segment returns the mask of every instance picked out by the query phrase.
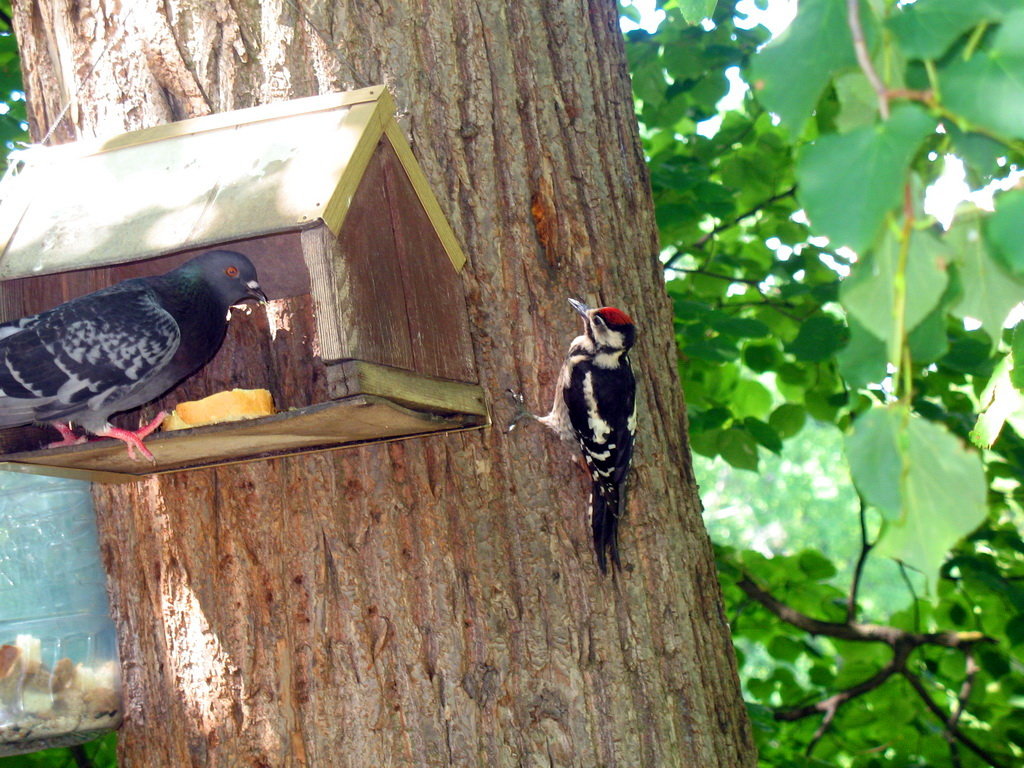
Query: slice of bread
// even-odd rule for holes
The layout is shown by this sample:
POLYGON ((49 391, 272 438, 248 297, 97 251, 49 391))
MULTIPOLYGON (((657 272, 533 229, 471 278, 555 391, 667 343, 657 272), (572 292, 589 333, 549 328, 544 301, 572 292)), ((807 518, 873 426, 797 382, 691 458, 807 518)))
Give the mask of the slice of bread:
POLYGON ((216 423, 262 417, 276 413, 271 394, 267 389, 256 389, 250 390, 235 389, 228 391, 223 391, 197 401, 189 401, 181 403, 166 417, 162 425, 163 430, 176 430, 216 423))

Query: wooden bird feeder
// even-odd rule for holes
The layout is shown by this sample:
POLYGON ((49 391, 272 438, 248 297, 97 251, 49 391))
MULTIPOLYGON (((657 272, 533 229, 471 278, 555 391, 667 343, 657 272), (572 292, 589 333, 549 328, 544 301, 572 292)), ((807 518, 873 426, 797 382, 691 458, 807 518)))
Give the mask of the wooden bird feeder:
POLYGON ((111 419, 116 425, 131 428, 178 403, 236 387, 270 389, 278 412, 274 416, 151 435, 146 441, 157 462, 131 461, 122 442, 106 439, 70 447, 44 448, 57 437, 52 429, 32 426, 0 430, 0 468, 104 481, 483 426, 488 417, 475 372, 466 306, 459 274, 466 260, 394 118, 394 103, 382 86, 201 117, 130 133, 103 142, 81 143, 33 151, 23 171, 4 180, 0 210, 0 317, 9 321, 130 277, 163 273, 198 253, 221 247, 243 252, 253 260, 270 304, 233 316, 225 344, 212 362, 159 401, 111 419))

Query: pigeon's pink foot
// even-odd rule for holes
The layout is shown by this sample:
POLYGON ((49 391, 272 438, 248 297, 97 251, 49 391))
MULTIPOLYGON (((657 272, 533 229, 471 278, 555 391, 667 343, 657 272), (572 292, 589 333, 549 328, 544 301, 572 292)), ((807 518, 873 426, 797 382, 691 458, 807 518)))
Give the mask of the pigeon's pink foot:
POLYGON ((55 441, 47 444, 46 448, 51 448, 68 446, 81 444, 87 441, 87 436, 76 436, 73 431, 70 424, 62 423, 53 423, 52 426, 58 430, 62 438, 60 441, 55 441))
POLYGON ((141 454, 152 463, 156 463, 155 457, 143 443, 144 439, 157 429, 166 417, 167 412, 160 412, 152 421, 138 430, 134 431, 108 426, 105 430, 95 433, 101 437, 107 437, 120 440, 125 442, 130 460, 137 460, 134 449, 138 449, 141 454))

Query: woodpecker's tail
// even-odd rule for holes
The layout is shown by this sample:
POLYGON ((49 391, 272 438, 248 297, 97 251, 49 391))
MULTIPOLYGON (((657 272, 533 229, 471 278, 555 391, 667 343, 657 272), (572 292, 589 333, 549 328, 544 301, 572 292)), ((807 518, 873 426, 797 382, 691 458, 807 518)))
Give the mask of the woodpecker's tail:
POLYGON ((599 567, 602 573, 607 573, 607 555, 610 551, 612 562, 617 570, 622 570, 618 550, 618 532, 619 520, 622 508, 623 495, 621 486, 604 482, 593 482, 590 504, 590 513, 593 541, 599 567))

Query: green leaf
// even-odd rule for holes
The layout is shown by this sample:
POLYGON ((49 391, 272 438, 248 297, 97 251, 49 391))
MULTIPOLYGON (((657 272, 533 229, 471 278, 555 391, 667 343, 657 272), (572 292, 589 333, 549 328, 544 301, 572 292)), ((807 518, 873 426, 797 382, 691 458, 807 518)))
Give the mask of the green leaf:
POLYGON ((994 213, 989 216, 985 223, 984 231, 991 256, 1008 272, 1018 278, 1024 278, 1024 190, 1014 189, 1001 194, 995 198, 996 207, 994 213))
POLYGON ((1024 323, 1019 323, 1015 326, 1011 340, 1011 354, 1013 362, 1011 373, 1011 382, 1018 390, 1024 390, 1024 323))
POLYGON ((888 120, 878 125, 866 126, 847 133, 825 135, 804 149, 797 165, 798 196, 807 213, 814 231, 827 236, 834 245, 845 245, 860 253, 867 249, 875 239, 887 213, 900 204, 906 172, 923 139, 934 131, 937 122, 917 104, 904 104, 895 109, 888 120))
POLYGON ((886 344, 871 333, 851 315, 848 319, 850 341, 837 355, 839 371, 842 376, 851 387, 862 388, 872 383, 881 382, 887 374, 887 351, 886 344))
POLYGON ((751 435, 742 429, 734 428, 721 433, 718 443, 718 450, 721 456, 732 466, 737 468, 756 472, 758 467, 758 455, 756 443, 751 435))
POLYGON ((840 133, 846 133, 852 130, 875 122, 878 115, 878 96, 865 75, 860 71, 843 74, 835 78, 834 85, 840 108, 839 113, 836 118, 836 126, 840 133))
POLYGON ((748 417, 763 418, 767 416, 772 406, 772 396, 768 389, 760 382, 748 379, 742 379, 737 384, 731 396, 731 408, 734 415, 737 419, 743 419, 748 417))
POLYGON ((943 124, 952 138, 955 154, 963 159, 969 183, 972 188, 978 188, 984 186, 1000 172, 999 159, 1006 155, 1006 145, 984 134, 961 131, 946 120, 943 124))
POLYGON ((830 315, 820 314, 809 319, 801 325, 797 337, 786 346, 786 351, 792 354, 799 360, 811 362, 821 362, 831 357, 847 343, 849 332, 843 323, 830 315))
POLYGON ((860 415, 854 423, 852 432, 845 438, 844 447, 854 484, 866 503, 882 511, 888 519, 898 519, 902 508, 902 490, 903 458, 898 446, 905 414, 897 408, 877 408, 860 415))
POLYGON ((762 322, 752 318, 734 317, 721 313, 714 313, 708 320, 709 325, 720 333, 739 338, 760 338, 769 336, 771 332, 767 325, 762 322))
POLYGON ((999 362, 989 382, 979 398, 980 414, 970 436, 973 443, 979 447, 990 448, 998 437, 1007 419, 1012 416, 1024 414, 1024 398, 1011 382, 1011 358, 1007 355, 999 362))
POLYGON ((913 361, 920 364, 925 364, 933 362, 945 355, 949 348, 945 317, 945 311, 940 305, 921 322, 908 336, 908 343, 913 361))
POLYGON ((735 341, 730 341, 721 337, 714 338, 688 343, 683 351, 687 356, 717 363, 733 361, 739 356, 735 341))
POLYGON ((1018 9, 1006 15, 990 46, 976 51, 966 62, 961 56, 952 57, 948 65, 938 70, 939 85, 945 107, 978 126, 982 126, 1003 137, 1024 137, 1024 9, 1018 9))
POLYGON ((993 649, 983 646, 979 646, 977 655, 982 669, 991 677, 997 680, 1006 675, 1011 671, 1010 665, 1005 655, 993 649))
MULTIPOLYGON (((898 335, 899 325, 896 313, 896 297, 901 243, 890 233, 886 233, 879 245, 855 266, 849 278, 844 281, 840 289, 841 303, 861 325, 875 337, 886 343, 890 362, 898 362, 901 340, 898 335)), ((950 251, 942 242, 927 232, 913 232, 907 255, 905 281, 906 286, 904 326, 908 331, 918 325, 938 304, 947 286, 948 278, 946 266, 952 258, 950 251)))
POLYGON ((816 581, 823 581, 831 578, 836 575, 837 571, 832 561, 817 551, 811 550, 805 550, 798 555, 798 559, 800 570, 810 579, 816 581))
POLYGON ((991 370, 990 362, 991 344, 985 342, 978 338, 967 337, 957 339, 951 344, 949 352, 939 361, 942 365, 955 371, 980 376, 990 374, 991 370))
POLYGON ((879 553, 899 560, 922 572, 930 583, 934 585, 943 561, 952 547, 981 524, 987 516, 987 483, 979 455, 965 448, 961 441, 942 426, 912 415, 906 427, 906 473, 902 487, 903 504, 900 519, 886 528, 877 548, 879 553))
POLYGON ((886 23, 896 37, 904 54, 911 58, 938 59, 959 36, 980 22, 997 20, 1017 7, 1017 0, 927 0, 902 7, 886 23))
POLYGON ((771 415, 768 423, 781 438, 785 439, 793 436, 800 432, 806 421, 806 408, 797 404, 787 403, 778 407, 771 415))
POLYGON ((1024 299, 1024 289, 1002 266, 989 255, 976 218, 967 218, 948 231, 943 240, 949 245, 959 265, 963 294, 961 301, 953 307, 953 313, 959 317, 973 317, 981 322, 982 327, 992 340, 999 340, 1005 319, 1011 308, 1024 299))
MULTIPOLYGON (((759 100, 771 111, 777 114, 792 136, 799 136, 833 73, 857 64, 846 14, 845 0, 803 0, 800 4, 799 13, 787 29, 759 52, 753 59, 751 82, 759 100)), ((875 36, 874 16, 862 14, 862 20, 871 39, 875 36)))
POLYGON ((782 449, 782 440, 776 431, 768 424, 755 418, 750 417, 743 420, 743 425, 755 440, 761 445, 776 454, 780 454, 782 449))
POLYGON ((652 60, 631 69, 632 84, 635 94, 647 104, 656 107, 662 105, 665 101, 668 84, 661 62, 656 60, 652 60))
POLYGON ((751 344, 746 347, 743 353, 743 359, 748 368, 758 373, 775 369, 782 361, 782 356, 777 347, 771 344, 751 344))
POLYGON ((710 18, 713 14, 717 4, 717 0, 676 0, 676 4, 685 21, 690 24, 697 24, 706 18, 710 18))
POLYGON ((1012 646, 1024 644, 1024 614, 1018 614, 1009 619, 1005 627, 1005 633, 1012 646))
POLYGON ((806 653, 806 648, 802 643, 789 637, 782 635, 777 635, 768 643, 768 651, 772 658, 777 660, 793 662, 806 653))

